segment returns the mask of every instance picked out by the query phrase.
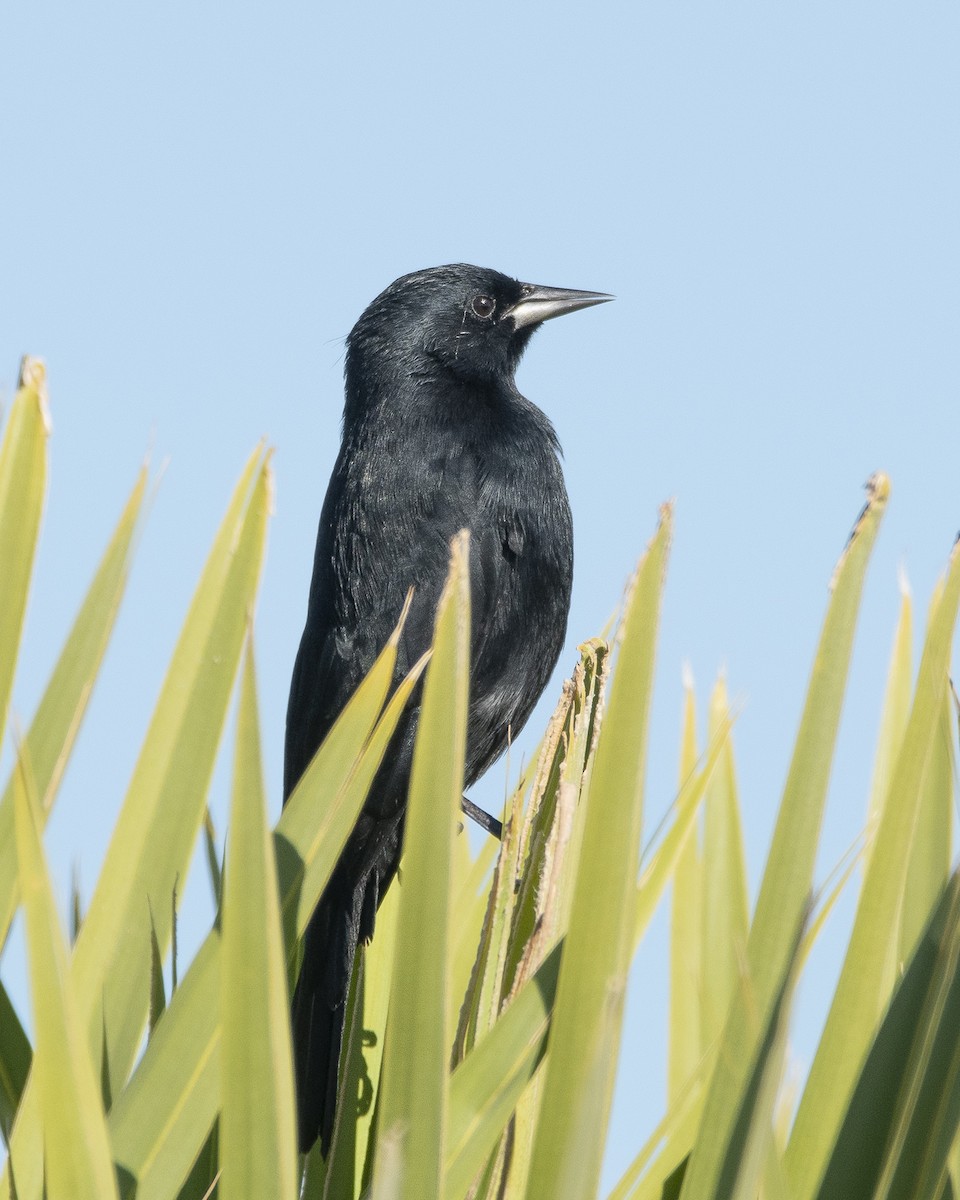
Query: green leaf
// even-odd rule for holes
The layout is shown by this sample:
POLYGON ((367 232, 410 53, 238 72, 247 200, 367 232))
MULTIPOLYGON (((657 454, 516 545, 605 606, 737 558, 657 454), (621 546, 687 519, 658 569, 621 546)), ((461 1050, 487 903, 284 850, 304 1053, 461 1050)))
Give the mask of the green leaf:
MULTIPOLYGON (((79 1013, 87 1029, 91 1053, 99 1057, 105 1049, 111 1095, 118 1096, 125 1082, 146 1024, 149 1004, 150 920, 152 912, 161 951, 167 946, 172 930, 171 894, 186 870, 203 811, 205 796, 256 589, 263 552, 270 490, 269 464, 259 448, 248 462, 219 531, 179 638, 71 963, 71 978, 79 1013)), ((21 1200, 37 1200, 41 1191, 42 1151, 38 1118, 29 1081, 12 1138, 21 1200)))
POLYGON ((614 1081, 626 982, 633 945, 633 902, 639 863, 646 742, 659 607, 672 520, 670 508, 663 509, 659 530, 641 563, 627 602, 620 646, 591 772, 581 852, 551 1031, 551 1049, 546 1064, 540 1117, 533 1148, 526 1195, 531 1198, 562 1195, 570 1200, 595 1195, 614 1081))
POLYGON ((480 1039, 451 1077, 448 1108, 447 1171, 442 1195, 448 1200, 461 1200, 495 1144, 542 1058, 555 997, 562 950, 561 943, 552 950, 531 979, 525 983, 489 1032, 480 1039))
MULTIPOLYGON (((111 1110, 109 1121, 116 1159, 129 1183, 123 1194, 141 1200, 167 1200, 185 1178, 216 1118, 220 1101, 220 1039, 219 1010, 220 934, 214 927, 199 951, 160 1023, 128 1085, 111 1110)), ((400 625, 328 735, 286 804, 274 834, 282 917, 290 922, 285 941, 291 949, 303 932, 351 829, 401 714, 421 674, 424 662, 419 663, 395 692, 378 723, 377 718, 393 676, 400 625)))
POLYGON ((176 1195, 202 1148, 220 1107, 220 1036, 219 1003, 220 932, 215 928, 200 948, 152 1036, 131 1080, 115 1101, 107 1120, 121 1183, 121 1194, 128 1200, 166 1200, 176 1195))
POLYGON ((218 1196, 217 1185, 220 1177, 219 1160, 219 1120, 214 1125, 193 1165, 183 1186, 176 1195, 177 1200, 217 1200, 218 1196))
POLYGON ((851 1200, 936 1200, 960 1114, 960 1066, 956 1032, 960 1024, 960 876, 956 874, 942 896, 897 987, 866 1060, 846 1110, 817 1195, 820 1200, 841 1196, 851 1200))
MULTIPOLYGON (((606 643, 593 638, 580 646, 582 657, 564 688, 536 755, 508 803, 495 871, 489 886, 479 943, 474 939, 474 965, 461 1012, 453 1063, 459 1064, 479 1041, 484 1048, 472 1065, 483 1064, 488 1047, 498 1045, 499 1032, 488 1042, 485 1035, 492 1028, 506 1033, 518 1014, 529 1011, 533 1025, 519 1034, 541 1047, 546 1029, 540 997, 530 1007, 518 998, 523 993, 529 1001, 533 977, 542 980, 541 967, 547 957, 559 961, 554 950, 566 927, 571 879, 576 875, 578 798, 592 758, 598 714, 605 688, 609 652, 606 643)), ((478 1197, 493 1194, 504 1159, 504 1145, 496 1146, 509 1117, 511 1190, 521 1192, 529 1164, 529 1153, 539 1108, 539 1077, 533 1089, 524 1087, 540 1057, 537 1050, 530 1059, 516 1041, 505 1052, 519 1054, 519 1062, 491 1063, 490 1073, 479 1072, 464 1091, 458 1073, 452 1078, 450 1143, 457 1148, 444 1193, 455 1195, 460 1172, 478 1172, 492 1153, 478 1197)), ((461 894, 457 901, 458 927, 461 907, 474 903, 461 894)), ((550 985, 551 1004, 556 982, 555 965, 550 985)))
MULTIPOLYGON (((649 924, 667 884, 678 868, 682 852, 694 836, 694 827, 706 789, 721 759, 732 724, 728 721, 711 740, 702 768, 687 776, 674 802, 675 815, 671 825, 643 867, 637 887, 634 927, 634 947, 638 945, 649 924)), ((698 937, 697 953, 699 957, 699 919, 690 925, 698 937)), ((700 917, 698 904, 696 916, 700 917)))
POLYGON ((367 676, 339 718, 286 803, 275 831, 276 848, 286 943, 289 952, 303 933, 350 833, 396 724, 424 669, 428 658, 421 659, 397 688, 378 722, 383 703, 392 681, 403 618, 367 676))
POLYGON ((173 907, 169 900, 186 870, 205 807, 205 798, 237 669, 248 617, 254 603, 264 548, 271 484, 268 460, 259 449, 249 460, 213 547, 178 642, 76 948, 73 970, 81 1003, 91 1012, 91 1025, 105 1023, 110 1037, 110 1067, 116 1094, 132 1064, 148 1010, 142 982, 149 969, 151 904, 161 951, 173 936, 173 907))
POLYGON ((303 1200, 315 1196, 355 1196, 375 1149, 375 1122, 395 947, 398 904, 401 889, 395 879, 388 889, 377 912, 376 935, 372 942, 362 947, 348 999, 343 1072, 338 1103, 344 1118, 337 1122, 329 1155, 325 1164, 316 1145, 308 1158, 303 1200))
MULTIPOLYGON (((575 891, 583 839, 586 789, 590 776, 599 726, 598 718, 609 674, 610 648, 602 639, 591 639, 580 646, 582 657, 563 693, 570 700, 552 753, 553 729, 543 742, 548 759, 538 765, 534 786, 520 832, 518 857, 503 879, 509 926, 503 980, 490 1016, 496 1020, 505 1002, 527 981, 566 932, 575 891), (550 764, 542 791, 538 789, 548 760, 550 764)), ((503 1177, 508 1173, 510 1190, 518 1196, 525 1192, 540 1113, 543 1077, 542 1071, 524 1092, 487 1170, 486 1196, 493 1198, 501 1192, 503 1177)), ((564 711, 562 703, 554 718, 564 711)))
POLYGON ((171 950, 171 996, 176 992, 178 985, 178 896, 177 892, 179 877, 175 877, 171 892, 170 912, 171 916, 170 934, 171 950))
POLYGON ((440 1194, 446 1121, 447 1065, 451 1032, 447 1028, 449 975, 452 946, 452 912, 454 843, 463 787, 468 705, 470 616, 468 535, 462 532, 453 542, 449 576, 437 610, 432 659, 427 673, 414 751, 404 836, 403 872, 394 955, 403 968, 394 972, 385 1043, 373 1195, 389 1183, 389 1194, 400 1200, 415 1200, 440 1194))
MULTIPOLYGON (((700 1060, 701 938, 702 908, 701 892, 702 858, 697 827, 691 819, 687 835, 677 853, 673 877, 670 942, 670 996, 668 1062, 668 1103, 674 1104, 700 1060)), ((680 788, 696 774, 697 757, 695 719, 696 705, 692 677, 685 678, 685 697, 679 778, 680 788)))
MULTIPOLYGON (((699 1122, 704 1100, 704 1081, 709 1077, 717 1048, 715 1040, 693 1062, 689 1073, 668 1105, 667 1113, 610 1196, 638 1200, 642 1197, 660 1197, 660 1180, 672 1172, 686 1155, 699 1122), (657 1151, 656 1166, 643 1174, 657 1151)), ((673 875, 675 891, 678 881, 674 871, 680 869, 681 857, 693 839, 694 824, 707 787, 727 751, 732 721, 728 712, 721 724, 714 729, 706 757, 701 769, 687 771, 674 805, 675 813, 673 822, 642 872, 637 891, 635 945, 649 924, 661 895, 673 875)), ((698 885, 695 918, 689 925, 689 936, 696 938, 692 951, 696 960, 700 958, 700 928, 701 916, 698 885)), ((699 971, 695 981, 691 973, 678 973, 671 987, 695 986, 699 998, 699 971)), ((689 1047, 699 1046, 700 1034, 698 1021, 689 1047)), ((677 1001, 671 996, 671 1029, 677 1001)), ((698 854, 697 871, 702 871, 702 863, 698 854)))
MULTIPOLYGON (((728 1009, 737 985, 746 949, 749 921, 746 870, 731 736, 725 736, 720 762, 708 785, 704 806, 702 917, 701 1044, 703 1048, 715 1043, 721 1034, 728 1009)), ((725 684, 721 676, 715 688, 710 707, 709 735, 712 741, 731 723, 725 684)))
POLYGON ((819 1183, 875 1029, 892 987, 888 967, 899 941, 899 914, 907 873, 910 846, 920 804, 924 774, 942 714, 953 629, 960 600, 960 544, 954 548, 944 589, 931 621, 918 675, 915 697, 861 891, 852 933, 830 1011, 798 1110, 784 1163, 794 1194, 811 1195, 819 1183))
POLYGON ((43 1147, 46 1196, 51 1200, 105 1200, 118 1194, 109 1142, 96 1077, 67 967, 67 949, 59 923, 42 849, 37 796, 26 759, 19 753, 14 782, 14 807, 21 890, 24 902, 36 1041, 34 1065, 40 1120, 47 1133, 43 1147))
POLYGON ((205 848, 207 865, 213 897, 214 906, 219 915, 221 903, 222 889, 222 872, 217 849, 216 833, 209 807, 205 810, 203 827, 205 848))
POLYGON ((30 1068, 32 1056, 32 1048, 6 991, 0 981, 0 1131, 6 1139, 12 1126, 30 1068))
POLYGON ((75 944, 77 938, 83 922, 83 915, 78 866, 75 863, 71 878, 70 915, 70 941, 71 945, 75 944))
POLYGON ((696 1128, 702 1106, 704 1080, 707 1074, 708 1061, 703 1057, 675 1098, 669 1102, 667 1111, 609 1195, 606 1200, 638 1200, 643 1196, 660 1198, 662 1180, 669 1176, 686 1154, 696 1128), (672 1155, 670 1151, 678 1145, 684 1147, 682 1153, 672 1155), (657 1165, 648 1170, 654 1159, 657 1165))
MULTIPOLYGON (((524 916, 528 934, 533 929, 533 913, 528 911, 528 897, 521 881, 520 861, 528 838, 530 823, 539 822, 543 808, 554 808, 558 782, 561 733, 566 726, 572 703, 570 691, 565 688, 560 706, 553 716, 538 757, 529 803, 525 814, 523 800, 525 788, 523 784, 516 790, 507 805, 498 853, 485 904, 472 975, 473 982, 464 1001, 454 1049, 454 1061, 459 1064, 466 1052, 495 1022, 504 998, 506 974, 513 930, 520 914, 524 916)), ((516 969, 516 960, 510 965, 516 969)))
POLYGON ((872 842, 889 790, 893 771, 909 716, 912 685, 912 647, 913 635, 912 600, 906 577, 901 575, 901 606, 888 670, 870 795, 867 826, 869 835, 864 862, 865 867, 872 850, 872 842))
POLYGON ((151 912, 151 958, 150 975, 149 1032, 151 1036, 166 1006, 166 999, 164 986, 162 957, 151 912))
POLYGON ((871 482, 868 501, 856 524, 835 571, 831 586, 831 596, 817 651, 797 739, 748 941, 748 969, 751 982, 750 1006, 738 989, 725 1025, 701 1121, 701 1134, 693 1149, 684 1184, 696 1195, 704 1180, 715 1179, 736 1118, 737 1107, 744 1093, 760 1027, 765 1027, 790 956, 794 933, 805 911, 812 880, 820 828, 865 572, 890 487, 885 476, 875 476, 871 482))
MULTIPOLYGON (((754 1040, 754 1049, 741 1092, 735 1099, 733 1117, 718 1145, 711 1147, 712 1174, 687 1170, 681 1195, 682 1200, 756 1200, 770 1149, 776 1097, 783 1070, 790 1010, 802 959, 801 949, 806 923, 805 917, 795 932, 783 976, 776 989, 763 1026, 754 1040)), ((751 1008, 751 981, 747 977, 742 982, 744 1003, 751 1008)), ((716 1131, 702 1127, 700 1137, 708 1143, 713 1142, 716 1131)))
POLYGON ((20 380, 0 449, 0 577, 4 581, 0 591, 0 737, 4 734, 44 499, 46 478, 46 453, 49 431, 44 366, 39 360, 25 358, 21 365, 20 380))
POLYGON ((248 639, 238 716, 228 855, 225 874, 221 948, 222 1108, 220 1123, 221 1194, 224 1200, 262 1200, 266 1195, 281 1200, 296 1200, 298 1189, 296 1170, 296 1128, 289 1007, 273 845, 267 822, 252 641, 248 639))
POLYGON ((945 687, 941 704, 941 712, 924 773, 916 825, 913 836, 901 909, 898 963, 907 960, 949 878, 952 855, 952 828, 955 797, 954 782, 956 771, 952 701, 949 689, 945 687))
MULTIPOLYGON (((146 485, 146 470, 142 469, 60 655, 27 734, 26 744, 41 801, 40 821, 46 821, 81 724, 112 629, 127 580, 134 534, 137 528, 146 485)), ((11 779, 0 802, 0 947, 6 938, 18 901, 11 779)))

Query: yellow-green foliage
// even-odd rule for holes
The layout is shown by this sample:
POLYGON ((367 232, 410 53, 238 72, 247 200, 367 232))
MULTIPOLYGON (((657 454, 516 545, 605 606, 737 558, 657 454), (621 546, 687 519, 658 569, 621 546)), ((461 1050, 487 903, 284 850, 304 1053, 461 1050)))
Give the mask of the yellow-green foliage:
MULTIPOLYGON (((798 1098, 783 1080, 792 1002, 807 953, 840 889, 854 878, 851 861, 824 895, 815 892, 814 865, 864 577, 889 490, 878 476, 837 568, 758 901, 750 913, 729 708, 722 679, 713 691, 705 744, 698 743, 692 683, 684 710, 677 798, 661 836, 643 848, 643 783, 660 603, 673 517, 667 508, 633 578, 613 641, 588 640, 534 759, 506 806, 503 841, 472 858, 459 824, 469 666, 468 540, 455 543, 431 654, 390 698, 399 628, 308 768, 272 833, 267 827, 250 622, 263 558, 270 486, 270 457, 259 447, 244 468, 194 595, 89 908, 72 951, 59 928, 41 838, 121 601, 147 477, 141 472, 28 731, 17 743, 12 775, 0 802, 0 946, 19 904, 25 908, 36 1045, 32 1047, 0 983, 0 1127, 9 1146, 0 1198, 200 1200, 205 1196, 397 1200, 597 1197, 630 961, 662 896, 672 882, 668 1091, 663 1117, 608 1200, 934 1200, 959 1193, 957 1130, 960 1112, 960 879, 951 876, 956 724, 947 666, 960 597, 960 552, 955 551, 933 604, 916 686, 911 686, 909 598, 905 596, 881 722, 853 934, 810 1075, 798 1098), (296 1158, 287 999, 303 933, 411 691, 427 671, 412 781, 403 874, 382 905, 375 941, 359 956, 349 1003, 338 1122, 329 1160, 296 1158), (204 827, 218 918, 172 996, 164 997, 161 970, 175 937, 174 897, 204 827), (205 797, 236 680, 241 682, 228 851, 222 879, 205 797)), ((43 366, 26 361, 0 447, 0 714, 5 725, 45 488, 47 426, 43 366)))

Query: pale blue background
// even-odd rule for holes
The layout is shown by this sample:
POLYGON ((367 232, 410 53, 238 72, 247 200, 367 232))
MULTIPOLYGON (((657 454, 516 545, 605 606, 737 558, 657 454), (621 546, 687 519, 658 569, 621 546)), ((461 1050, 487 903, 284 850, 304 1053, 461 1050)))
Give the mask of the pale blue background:
MULTIPOLYGON (((897 566, 906 566, 922 613, 960 522, 958 419, 960 287, 960 12, 954 4, 412 4, 5 5, 0 133, 0 386, 8 402, 23 351, 47 359, 54 426, 51 484, 14 706, 27 719, 144 454, 167 468, 155 497, 112 648, 46 841, 65 905, 73 862, 88 896, 194 582, 241 465, 261 434, 276 447, 276 509, 256 626, 271 810, 279 810, 285 692, 304 613, 317 516, 338 440, 343 338, 366 303, 399 273, 457 259, 496 267, 529 281, 615 292, 617 303, 551 323, 537 336, 520 371, 521 388, 552 416, 562 441, 577 534, 577 571, 564 670, 613 609, 665 498, 677 498, 676 535, 665 599, 650 750, 648 829, 669 803, 675 783, 683 660, 691 662, 703 702, 721 664, 743 711, 736 730, 752 888, 757 888, 834 564, 861 503, 860 484, 879 466, 892 475, 893 496, 868 581, 825 830, 821 880, 862 826, 883 682, 898 603, 897 566)), ((644 944, 632 980, 605 1180, 612 1184, 663 1110, 665 1068, 665 920, 644 944)), ((792 1047, 800 1070, 809 1062, 852 912, 849 897, 833 918, 802 987, 792 1047)), ((181 941, 195 947, 210 913, 206 882, 198 872, 186 893, 181 941)), ((28 1003, 20 937, 5 953, 2 976, 24 1014, 28 1003)), ((506 784, 499 765, 474 795, 496 806, 506 784)), ((219 769, 211 801, 222 832, 229 781, 219 769)), ((520 746, 529 750, 557 691, 560 675, 520 746)))

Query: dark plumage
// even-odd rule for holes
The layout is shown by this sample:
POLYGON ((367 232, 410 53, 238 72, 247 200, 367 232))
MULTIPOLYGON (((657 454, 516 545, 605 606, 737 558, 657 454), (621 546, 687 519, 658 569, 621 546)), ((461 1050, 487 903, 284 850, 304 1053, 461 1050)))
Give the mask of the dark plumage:
MULTIPOLYGON (((463 527, 470 530, 472 628, 470 701, 465 785, 475 782, 523 725, 548 681, 564 641, 572 578, 572 528, 556 436, 547 416, 517 391, 513 373, 531 335, 544 319, 610 299, 602 294, 528 286, 492 270, 459 264, 424 270, 398 279, 369 305, 348 337, 342 442, 320 519, 307 619, 293 673, 286 725, 285 796, 289 795, 321 742, 395 627, 409 587, 415 591, 399 649, 396 679, 400 679, 430 645, 435 609, 448 569, 450 539, 463 527)), ((358 939, 372 937, 377 906, 397 868, 418 708, 414 702, 403 719, 306 933, 303 964, 292 1004, 300 1147, 306 1151, 319 1135, 325 1155, 332 1137, 346 996, 358 939)))

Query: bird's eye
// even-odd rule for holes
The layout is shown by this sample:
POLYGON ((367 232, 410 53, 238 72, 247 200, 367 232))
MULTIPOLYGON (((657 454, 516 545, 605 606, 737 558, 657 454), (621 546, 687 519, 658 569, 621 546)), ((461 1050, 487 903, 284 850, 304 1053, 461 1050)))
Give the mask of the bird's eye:
POLYGON ((492 316, 496 307, 496 302, 494 298, 484 294, 479 294, 473 298, 471 306, 474 314, 481 318, 488 318, 492 316))

